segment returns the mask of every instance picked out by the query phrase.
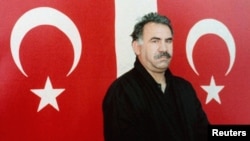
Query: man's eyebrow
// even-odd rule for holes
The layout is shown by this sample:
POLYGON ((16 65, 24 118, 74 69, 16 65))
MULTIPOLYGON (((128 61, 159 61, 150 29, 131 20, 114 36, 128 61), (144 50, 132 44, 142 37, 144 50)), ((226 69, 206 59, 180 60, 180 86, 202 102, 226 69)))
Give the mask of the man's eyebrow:
POLYGON ((164 39, 167 40, 173 40, 173 37, 168 37, 170 38, 164 39))
POLYGON ((153 37, 149 40, 161 40, 161 38, 157 37, 153 37))
MULTIPOLYGON (((161 40, 161 38, 157 37, 153 37, 149 40, 161 40)), ((170 38, 166 38, 165 40, 173 40, 173 37, 168 37, 170 38)))

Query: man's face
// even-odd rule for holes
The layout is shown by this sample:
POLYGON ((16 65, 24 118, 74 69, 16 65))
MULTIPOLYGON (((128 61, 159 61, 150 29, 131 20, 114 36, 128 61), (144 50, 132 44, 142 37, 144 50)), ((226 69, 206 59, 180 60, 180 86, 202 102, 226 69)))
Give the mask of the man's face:
POLYGON ((143 66, 149 71, 154 72, 163 72, 167 69, 169 65, 171 60, 171 56, 173 55, 173 42, 172 44, 173 37, 171 31, 169 27, 165 25, 151 22, 152 23, 147 23, 144 27, 141 43, 139 40, 136 53, 143 66))

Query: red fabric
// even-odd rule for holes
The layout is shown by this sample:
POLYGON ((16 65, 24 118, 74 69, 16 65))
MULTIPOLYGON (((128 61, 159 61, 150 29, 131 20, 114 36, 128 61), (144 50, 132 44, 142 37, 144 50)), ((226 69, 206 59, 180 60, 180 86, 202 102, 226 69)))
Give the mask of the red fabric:
POLYGON ((81 140, 92 141, 103 140, 101 103, 105 92, 108 86, 116 76, 115 52, 114 41, 114 1, 105 2, 101 0, 95 1, 77 1, 73 2, 69 1, 12 1, 1 2, 0 11, 1 18, 0 25, 0 69, 0 140, 81 140), (82 40, 82 52, 80 60, 74 71, 69 75, 67 75, 73 63, 74 54, 72 45, 68 37, 60 30, 52 26, 46 25, 41 25, 30 30, 24 37, 20 46, 20 61, 25 72, 27 73, 28 77, 24 76, 15 64, 11 54, 10 45, 10 38, 12 29, 16 22, 23 14, 31 9, 44 6, 53 8, 68 16, 74 23, 77 27, 82 40), (56 98, 59 111, 49 104, 37 113, 38 106, 41 99, 32 92, 31 89, 43 89, 48 75, 50 78, 53 88, 62 88, 66 89, 56 98))
MULTIPOLYGON (((0 9, 0 127, 0 140, 75 140, 98 141, 103 140, 103 126, 101 106, 102 100, 107 88, 116 77, 115 30, 115 1, 92 0, 74 1, 53 1, 43 0, 37 1, 29 0, 23 1, 11 0, 1 2, 0 9), (19 56, 21 65, 28 76, 24 75, 16 65, 11 52, 10 39, 13 28, 19 18, 26 12, 39 7, 48 7, 56 9, 71 19, 76 26, 81 36, 82 50, 80 59, 75 69, 67 76, 68 73, 74 61, 74 56, 73 47, 68 37, 60 29, 47 25, 40 25, 28 31, 25 35, 20 45, 19 56), (60 111, 57 111, 54 106, 48 105, 37 111, 41 98, 30 91, 33 89, 44 89, 46 80, 49 76, 53 89, 65 89, 56 99, 60 111)), ((248 124, 250 121, 249 104, 250 99, 248 83, 250 79, 249 62, 249 57, 250 31, 249 27, 250 23, 249 11, 250 3, 247 1, 230 1, 225 0, 217 1, 172 1, 158 0, 158 11, 163 14, 167 15, 172 21, 175 32, 174 39, 174 57, 170 67, 174 74, 182 76, 190 81, 193 85, 211 122, 222 124, 248 124), (186 50, 186 41, 188 33, 195 23, 203 19, 208 18, 215 19, 223 23, 230 31, 234 39, 236 51, 235 60, 231 70, 226 76, 225 74, 228 68, 230 57, 228 47, 220 37, 210 34, 203 36, 197 41, 193 50, 193 61, 199 75, 197 75, 191 67, 187 59, 186 50), (206 104, 207 92, 200 86, 209 85, 212 75, 214 77, 216 85, 224 86, 219 95, 221 102, 220 104, 213 99, 206 104)), ((128 12, 133 13, 133 9, 128 9, 128 12)))
POLYGON ((158 11, 163 14, 167 15, 172 20, 175 32, 174 39, 174 58, 171 64, 171 68, 172 72, 186 78, 191 81, 196 90, 205 110, 206 111, 211 122, 218 124, 249 124, 250 115, 249 111, 250 107, 249 103, 250 97, 249 93, 250 93, 248 81, 250 80, 249 61, 249 48, 247 47, 250 41, 248 38, 250 35, 249 29, 250 17, 248 16, 250 3, 246 1, 230 1, 225 0, 217 1, 201 1, 195 0, 187 2, 179 1, 170 2, 162 0, 158 0, 158 11), (230 58, 228 47, 223 39, 218 36, 211 34, 207 34, 203 36, 197 41, 193 50, 193 61, 196 69, 199 73, 199 75, 196 74, 190 66, 187 59, 186 50, 186 42, 187 36, 190 30, 194 25, 194 24, 203 19, 207 19, 209 18, 216 19, 224 24, 230 31, 234 39, 236 51, 235 61, 231 70, 226 76, 225 74, 229 66, 230 58), (224 87, 219 94, 221 102, 220 104, 214 100, 212 100, 206 104, 207 93, 201 87, 201 85, 209 85, 212 74, 214 77, 216 85, 223 85, 224 87))

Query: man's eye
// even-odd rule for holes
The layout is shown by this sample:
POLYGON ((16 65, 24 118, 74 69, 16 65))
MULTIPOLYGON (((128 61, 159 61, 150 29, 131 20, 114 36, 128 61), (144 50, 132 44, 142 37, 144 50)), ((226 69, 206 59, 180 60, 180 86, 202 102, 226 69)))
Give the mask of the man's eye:
POLYGON ((156 40, 152 40, 153 43, 158 43, 160 41, 156 40))
POLYGON ((168 39, 167 41, 166 39, 166 43, 172 43, 172 39, 168 39))

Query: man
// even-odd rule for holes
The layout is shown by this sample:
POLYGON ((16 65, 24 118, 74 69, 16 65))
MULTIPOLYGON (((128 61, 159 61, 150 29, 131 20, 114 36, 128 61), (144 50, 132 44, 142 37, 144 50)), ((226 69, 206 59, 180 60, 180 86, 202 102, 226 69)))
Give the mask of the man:
POLYGON ((136 59, 133 69, 123 75, 113 82, 107 92, 103 102, 104 126, 104 133, 105 141, 203 141, 207 140, 207 130, 209 122, 192 86, 189 82, 179 77, 173 75, 168 68, 173 54, 173 30, 169 19, 168 18, 157 13, 150 13, 146 15, 135 25, 133 33, 131 35, 133 39, 132 42, 133 49, 136 55, 136 59))

